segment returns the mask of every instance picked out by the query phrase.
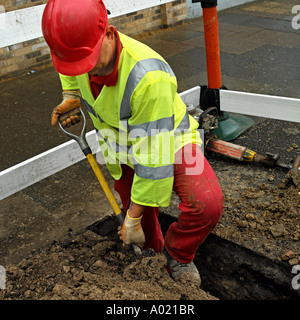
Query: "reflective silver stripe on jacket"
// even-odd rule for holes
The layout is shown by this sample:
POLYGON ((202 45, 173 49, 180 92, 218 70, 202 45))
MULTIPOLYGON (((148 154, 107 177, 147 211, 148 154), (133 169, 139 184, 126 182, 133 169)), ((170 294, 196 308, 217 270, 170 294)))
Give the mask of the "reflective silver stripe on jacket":
POLYGON ((133 138, 151 136, 153 136, 161 132, 168 131, 172 131, 174 128, 174 115, 172 115, 172 116, 164 118, 159 119, 155 121, 152 121, 138 125, 129 125, 130 137, 133 138))
POLYGON ((107 143, 108 139, 105 139, 102 134, 101 134, 97 128, 95 128, 96 132, 96 135, 101 139, 107 143))
POLYGON ((115 153, 119 153, 123 151, 124 151, 129 154, 132 154, 132 146, 126 145, 121 145, 119 144, 115 141, 109 141, 109 140, 104 138, 102 134, 100 133, 98 129, 96 129, 96 135, 106 143, 108 147, 110 147, 115 153))
POLYGON ((97 117, 97 115, 95 111, 91 105, 84 99, 83 100, 84 104, 89 113, 90 113, 94 116, 97 117))
POLYGON ((148 72, 157 71, 163 71, 170 74, 171 76, 175 76, 174 72, 168 64, 163 61, 159 59, 153 58, 142 60, 136 63, 136 64, 131 71, 127 80, 127 81, 122 101, 120 111, 120 120, 126 120, 130 117, 131 113, 130 100, 133 93, 135 89, 141 80, 148 72))
POLYGON ((171 177, 175 176, 174 175, 174 164, 167 165, 158 167, 150 167, 144 166, 140 164, 135 164, 134 167, 135 172, 137 176, 141 178, 155 180, 159 180, 171 177))
POLYGON ((84 103, 85 106, 89 113, 90 113, 94 116, 99 119, 100 122, 104 122, 100 116, 99 115, 98 113, 97 115, 94 109, 87 101, 83 99, 84 103))
POLYGON ((176 129, 175 128, 175 133, 183 132, 189 130, 190 126, 190 121, 188 111, 187 111, 181 121, 176 129))

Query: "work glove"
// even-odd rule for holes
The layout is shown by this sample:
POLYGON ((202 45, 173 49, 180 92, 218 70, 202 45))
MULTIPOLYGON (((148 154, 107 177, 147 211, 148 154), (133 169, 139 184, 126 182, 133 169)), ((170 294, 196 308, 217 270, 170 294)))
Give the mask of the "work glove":
POLYGON ((63 99, 61 103, 57 106, 54 109, 51 116, 51 125, 56 127, 59 117, 73 110, 78 109, 76 113, 75 111, 71 116, 71 114, 66 116, 66 117, 61 123, 63 127, 68 127, 80 121, 80 112, 79 108, 81 107, 80 100, 81 96, 79 92, 74 90, 67 90, 62 92, 63 99))
POLYGON ((120 238, 123 242, 123 246, 126 247, 132 244, 136 244, 140 247, 144 247, 143 246, 145 242, 145 237, 141 224, 142 214, 140 217, 136 218, 131 218, 128 214, 128 210, 125 219, 123 225, 118 228, 118 234, 120 238))

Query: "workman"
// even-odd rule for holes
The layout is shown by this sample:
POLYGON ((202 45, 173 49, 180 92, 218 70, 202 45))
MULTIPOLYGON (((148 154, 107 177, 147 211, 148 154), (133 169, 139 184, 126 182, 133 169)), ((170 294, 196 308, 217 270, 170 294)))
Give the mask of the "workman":
MULTIPOLYGON (((145 249, 152 248, 157 252, 163 252, 167 258, 167 269, 174 280, 188 279, 200 285, 200 275, 193 261, 197 249, 219 221, 223 208, 223 195, 217 177, 201 151, 202 142, 198 130, 198 122, 189 114, 185 105, 177 92, 177 83, 175 75, 171 68, 160 55, 147 46, 117 31, 112 25, 108 24, 108 12, 102 0, 49 0, 43 13, 42 24, 43 35, 50 48, 53 64, 61 79, 63 100, 53 111, 51 118, 52 127, 56 125, 61 115, 80 107, 84 104, 93 122, 106 165, 115 182, 115 190, 119 193, 126 216, 119 235, 125 247, 134 243, 145 249), (173 190, 180 199, 178 222, 171 223, 164 238, 158 220, 159 207, 169 207, 173 190)), ((79 121, 76 115, 62 124, 68 126, 79 121)))

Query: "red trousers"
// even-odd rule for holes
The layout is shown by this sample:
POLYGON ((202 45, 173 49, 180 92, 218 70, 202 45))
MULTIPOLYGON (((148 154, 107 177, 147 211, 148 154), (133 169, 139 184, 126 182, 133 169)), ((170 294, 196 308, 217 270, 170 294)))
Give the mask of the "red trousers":
MULTIPOLYGON (((190 144, 178 151, 175 156, 174 175, 174 180, 173 189, 180 199, 179 209, 181 212, 179 216, 178 221, 171 224, 167 231, 164 239, 158 219, 159 207, 146 207, 143 214, 142 225, 145 235, 146 241, 144 245, 144 249, 152 248, 157 252, 161 252, 164 245, 171 256, 178 261, 185 263, 190 263, 194 258, 196 251, 201 243, 203 243, 206 238, 218 222, 222 214, 224 197, 217 178, 210 165, 203 155, 199 146, 190 144), (201 168, 197 170, 193 170, 200 164, 201 168)), ((131 188, 135 171, 127 165, 122 165, 122 176, 120 180, 116 180, 114 187, 119 194, 123 205, 124 212, 128 211, 130 204, 131 188)))

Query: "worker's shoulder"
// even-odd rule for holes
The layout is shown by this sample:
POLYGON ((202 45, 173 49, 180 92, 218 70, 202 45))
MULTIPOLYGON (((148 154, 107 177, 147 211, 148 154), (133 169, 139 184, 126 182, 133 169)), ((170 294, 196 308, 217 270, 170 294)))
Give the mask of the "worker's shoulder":
POLYGON ((130 54, 136 61, 137 62, 142 60, 151 59, 158 59, 164 61, 165 61, 163 57, 151 48, 145 44, 139 41, 119 32, 121 42, 123 47, 129 55, 130 54))

